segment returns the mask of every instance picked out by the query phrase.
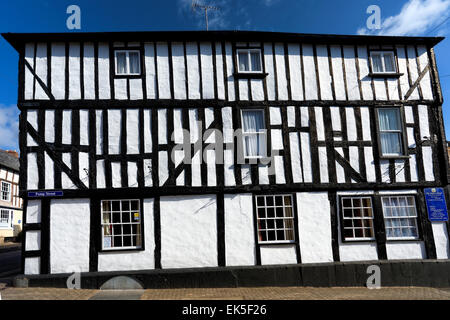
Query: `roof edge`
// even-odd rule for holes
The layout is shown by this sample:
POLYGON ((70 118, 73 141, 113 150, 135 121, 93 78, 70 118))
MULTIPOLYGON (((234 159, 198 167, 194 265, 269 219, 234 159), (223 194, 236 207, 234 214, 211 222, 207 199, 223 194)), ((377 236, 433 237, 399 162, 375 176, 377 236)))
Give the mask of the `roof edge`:
POLYGON ((219 40, 242 41, 297 41, 319 43, 334 44, 425 44, 432 47, 442 41, 445 37, 421 37, 399 36, 371 35, 351 35, 329 34, 312 34, 281 32, 225 30, 223 31, 128 31, 106 32, 77 32, 55 33, 0 33, 7 42, 9 42, 19 53, 23 47, 23 44, 27 42, 40 41, 46 42, 77 41, 187 41, 191 40, 200 41, 215 41, 219 40))

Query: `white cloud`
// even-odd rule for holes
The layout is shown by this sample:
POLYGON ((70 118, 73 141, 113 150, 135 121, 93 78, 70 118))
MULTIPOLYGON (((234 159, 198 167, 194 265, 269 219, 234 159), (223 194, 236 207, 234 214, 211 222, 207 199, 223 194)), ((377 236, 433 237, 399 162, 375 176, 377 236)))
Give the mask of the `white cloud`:
MULTIPOLYGON (((356 33, 361 34, 390 35, 405 36, 413 36, 424 35, 428 32, 433 31, 433 35, 440 33, 445 26, 444 22, 450 13, 450 0, 409 0, 402 8, 399 14, 382 19, 381 29, 375 30, 370 30, 365 27, 359 28, 356 33)), ((381 15, 383 18, 383 9, 381 6, 381 15)))
POLYGON ((18 151, 18 139, 19 117, 19 112, 18 108, 14 105, 8 106, 0 104, 0 148, 5 149, 13 149, 18 151))

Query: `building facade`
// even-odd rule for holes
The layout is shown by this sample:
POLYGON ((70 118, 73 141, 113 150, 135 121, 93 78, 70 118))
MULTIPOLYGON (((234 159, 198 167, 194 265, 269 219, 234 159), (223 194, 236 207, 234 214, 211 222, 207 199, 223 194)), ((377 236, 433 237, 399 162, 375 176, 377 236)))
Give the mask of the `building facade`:
POLYGON ((312 35, 283 33, 210 31, 206 32, 159 32, 36 34, 2 34, 19 53, 19 87, 21 170, 20 182, 25 209, 23 272, 29 274, 242 266, 408 259, 449 259, 449 222, 432 222, 428 219, 423 188, 445 187, 447 183, 447 152, 442 116, 442 97, 433 48, 442 38, 312 35))
POLYGON ((18 154, 13 151, 8 151, 0 150, 0 244, 8 240, 12 240, 19 235, 22 229, 22 200, 19 196, 19 163, 18 154))

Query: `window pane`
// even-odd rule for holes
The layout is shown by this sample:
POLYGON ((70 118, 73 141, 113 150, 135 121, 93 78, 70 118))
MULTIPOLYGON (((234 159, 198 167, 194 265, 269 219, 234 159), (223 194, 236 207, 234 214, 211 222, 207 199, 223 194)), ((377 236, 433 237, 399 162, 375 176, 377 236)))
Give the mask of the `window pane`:
POLYGON ((388 72, 395 72, 393 59, 393 55, 391 54, 386 54, 385 52, 384 57, 384 61, 385 71, 388 72))
POLYGON ((262 110, 244 110, 242 111, 243 123, 243 128, 244 132, 248 133, 251 132, 260 132, 265 129, 264 118, 264 114, 262 110))
POLYGON ((379 108, 378 110, 379 124, 380 130, 384 131, 385 130, 401 130, 401 126, 399 109, 398 109, 379 108))
POLYGON ((251 59, 251 61, 252 71, 261 71, 260 54, 260 52, 258 51, 253 51, 250 53, 251 59))
POLYGON ((130 73, 132 74, 136 74, 140 73, 139 52, 130 52, 129 55, 130 69, 130 73))
POLYGON ((382 154, 402 154, 402 147, 401 134, 399 133, 381 133, 380 136, 381 142, 382 154))
POLYGON ((373 240, 374 236, 374 229, 372 207, 372 201, 370 197, 346 197, 342 198, 342 202, 343 228, 342 232, 346 240, 351 240, 357 238, 356 240, 373 240))
POLYGON ((249 71, 249 67, 248 54, 247 52, 240 52, 238 53, 239 65, 239 71, 249 71))
POLYGON ((373 72, 383 72, 381 58, 380 54, 373 54, 372 57, 372 64, 373 72))
POLYGON ((117 67, 117 71, 116 69, 117 74, 126 74, 127 72, 126 56, 126 52, 118 52, 116 53, 117 67))

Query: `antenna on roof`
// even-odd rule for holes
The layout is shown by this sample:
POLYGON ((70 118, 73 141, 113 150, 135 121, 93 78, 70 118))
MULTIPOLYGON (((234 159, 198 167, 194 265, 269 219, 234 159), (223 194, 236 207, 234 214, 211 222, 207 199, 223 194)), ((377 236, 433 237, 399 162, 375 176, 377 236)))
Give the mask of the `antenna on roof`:
POLYGON ((195 12, 197 8, 201 10, 204 10, 206 25, 206 29, 208 32, 208 10, 216 10, 216 11, 220 10, 220 7, 203 5, 198 3, 193 0, 191 6, 192 10, 195 12))

